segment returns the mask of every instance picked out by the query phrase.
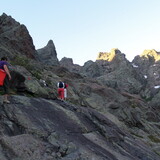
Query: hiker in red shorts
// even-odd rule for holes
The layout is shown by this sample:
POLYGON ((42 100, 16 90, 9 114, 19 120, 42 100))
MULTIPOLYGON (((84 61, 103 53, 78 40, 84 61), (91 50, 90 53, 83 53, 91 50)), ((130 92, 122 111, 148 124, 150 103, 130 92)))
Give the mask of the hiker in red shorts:
POLYGON ((60 80, 57 84, 58 90, 58 99, 64 100, 64 87, 65 85, 63 84, 65 83, 60 80))

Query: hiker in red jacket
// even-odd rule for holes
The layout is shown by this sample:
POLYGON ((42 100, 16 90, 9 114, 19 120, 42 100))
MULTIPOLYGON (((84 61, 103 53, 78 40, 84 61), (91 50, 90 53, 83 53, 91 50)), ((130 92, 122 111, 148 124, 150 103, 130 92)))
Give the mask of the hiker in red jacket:
POLYGON ((63 84, 65 83, 60 80, 57 84, 58 90, 58 99, 64 100, 64 87, 65 85, 63 84))
POLYGON ((11 79, 11 77, 10 72, 8 68, 8 64, 7 59, 8 61, 7 57, 2 57, 0 63, 0 86, 3 86, 4 90, 4 97, 3 102, 6 103, 10 103, 9 99, 8 101, 9 87, 9 82, 11 79))

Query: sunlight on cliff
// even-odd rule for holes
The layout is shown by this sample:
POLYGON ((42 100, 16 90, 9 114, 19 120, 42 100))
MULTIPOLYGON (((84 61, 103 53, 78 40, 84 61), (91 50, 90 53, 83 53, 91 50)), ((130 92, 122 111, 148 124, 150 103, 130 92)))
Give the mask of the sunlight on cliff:
POLYGON ((144 51, 140 56, 140 57, 144 57, 149 58, 150 57, 154 57, 155 61, 159 61, 160 59, 160 54, 158 53, 154 50, 144 50, 144 51))
POLYGON ((112 49, 111 52, 107 53, 109 52, 99 52, 98 56, 96 60, 105 60, 110 62, 111 61, 112 61, 116 54, 116 51, 120 51, 117 49, 112 49))

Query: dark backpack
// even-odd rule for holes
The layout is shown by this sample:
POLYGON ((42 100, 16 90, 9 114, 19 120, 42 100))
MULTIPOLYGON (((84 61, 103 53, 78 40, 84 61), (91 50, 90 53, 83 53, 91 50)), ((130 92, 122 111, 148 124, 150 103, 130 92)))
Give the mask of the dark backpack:
POLYGON ((59 88, 64 88, 64 86, 63 82, 59 82, 59 88))

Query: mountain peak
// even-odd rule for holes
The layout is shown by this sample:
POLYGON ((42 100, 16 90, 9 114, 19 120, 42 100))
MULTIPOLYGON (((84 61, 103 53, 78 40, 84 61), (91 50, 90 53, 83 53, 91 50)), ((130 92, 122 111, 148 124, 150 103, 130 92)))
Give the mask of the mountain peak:
POLYGON ((115 48, 111 49, 111 52, 107 53, 109 52, 99 52, 98 56, 96 60, 101 60, 112 61, 116 54, 122 53, 121 52, 119 49, 115 48))
POLYGON ((156 60, 154 61, 159 61, 160 59, 160 55, 156 50, 152 49, 153 50, 144 50, 144 52, 139 56, 142 57, 146 57, 147 58, 152 57, 156 60))

